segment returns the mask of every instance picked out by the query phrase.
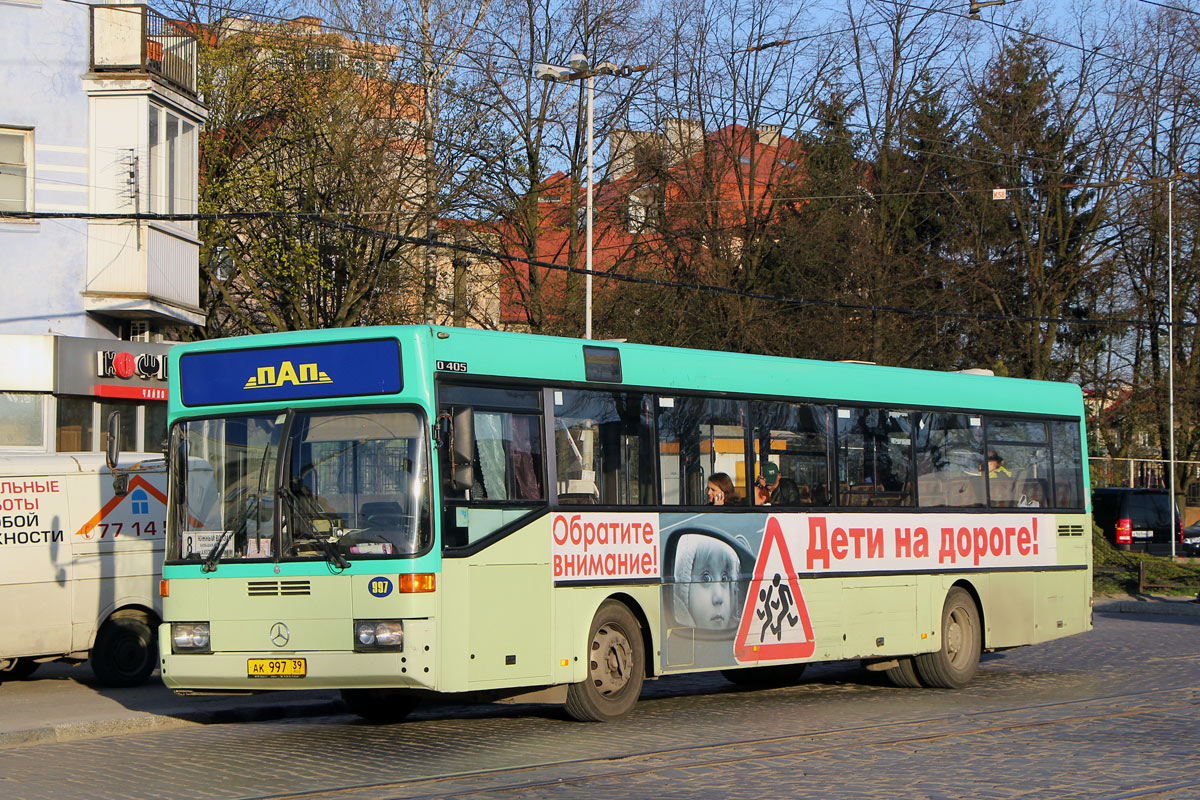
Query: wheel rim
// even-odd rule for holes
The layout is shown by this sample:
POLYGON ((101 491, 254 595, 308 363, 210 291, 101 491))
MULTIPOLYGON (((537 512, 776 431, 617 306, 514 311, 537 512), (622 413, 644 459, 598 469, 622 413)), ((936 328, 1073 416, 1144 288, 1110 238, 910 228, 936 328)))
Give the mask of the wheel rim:
POLYGON ((594 686, 603 695, 611 695, 619 692, 630 683, 633 667, 633 648, 627 635, 617 626, 610 624, 599 626, 591 644, 590 672, 594 686))
POLYGON ((969 657, 970 627, 970 621, 966 610, 961 607, 956 607, 950 612, 945 638, 946 653, 952 665, 958 667, 969 657))
POLYGON ((128 676, 135 675, 144 667, 147 657, 147 650, 145 644, 139 636, 127 634, 120 637, 114 644, 112 655, 112 663, 116 670, 123 675, 128 676))

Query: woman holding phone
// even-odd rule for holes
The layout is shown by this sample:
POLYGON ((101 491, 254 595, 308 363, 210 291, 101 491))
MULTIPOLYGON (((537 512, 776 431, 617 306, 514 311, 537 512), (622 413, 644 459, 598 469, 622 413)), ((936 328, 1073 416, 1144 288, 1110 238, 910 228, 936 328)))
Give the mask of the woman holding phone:
POLYGON ((734 499, 734 487, 731 479, 727 474, 718 472, 710 476, 707 487, 707 496, 709 505, 724 505, 734 499))

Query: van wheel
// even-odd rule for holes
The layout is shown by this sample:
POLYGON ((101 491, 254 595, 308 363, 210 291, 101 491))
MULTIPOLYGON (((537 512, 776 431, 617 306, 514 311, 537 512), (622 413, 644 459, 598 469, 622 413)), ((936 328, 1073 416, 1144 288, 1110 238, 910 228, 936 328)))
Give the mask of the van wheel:
POLYGON ((342 699, 353 713, 367 721, 375 723, 393 723, 401 721, 411 713, 420 703, 420 695, 413 691, 385 689, 343 689, 340 693, 342 699))
POLYGON ((966 686, 976 674, 981 650, 981 633, 978 610, 970 594, 960 587, 952 587, 947 596, 942 613, 940 649, 932 653, 926 653, 915 656, 917 672, 923 684, 930 687, 959 689, 966 686))
POLYGON ((807 664, 803 663, 771 666, 750 667, 738 669, 721 670, 722 676, 732 683, 739 686, 756 687, 764 688, 788 686, 797 683, 805 672, 807 664))
POLYGON ((0 669, 0 682, 18 680, 22 680, 33 674, 39 667, 40 663, 28 658, 18 658, 12 660, 6 668, 0 669))
POLYGON ((584 681, 568 686, 565 708, 569 715, 579 721, 612 721, 624 717, 631 711, 639 697, 645 674, 645 654, 640 625, 628 608, 616 600, 607 600, 601 605, 594 618, 590 630, 588 652, 588 676, 584 681))
POLYGON ((884 671, 887 678, 894 686, 905 688, 921 688, 922 686, 916 671, 916 666, 912 657, 902 657, 897 659, 898 665, 884 671))
POLYGON ((143 684, 156 667, 158 657, 155 632, 146 613, 134 610, 122 610, 116 612, 101 626, 90 654, 89 660, 96 677, 104 685, 110 687, 129 687, 143 684))

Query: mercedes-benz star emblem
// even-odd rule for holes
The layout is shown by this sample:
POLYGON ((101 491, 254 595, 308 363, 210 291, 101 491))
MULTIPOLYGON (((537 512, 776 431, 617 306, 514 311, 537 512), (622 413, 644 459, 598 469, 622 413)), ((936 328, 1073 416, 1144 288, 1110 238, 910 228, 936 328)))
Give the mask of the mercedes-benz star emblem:
POLYGON ((277 647, 283 647, 289 642, 290 634, 288 627, 283 622, 277 622, 270 628, 270 640, 273 645, 277 647))

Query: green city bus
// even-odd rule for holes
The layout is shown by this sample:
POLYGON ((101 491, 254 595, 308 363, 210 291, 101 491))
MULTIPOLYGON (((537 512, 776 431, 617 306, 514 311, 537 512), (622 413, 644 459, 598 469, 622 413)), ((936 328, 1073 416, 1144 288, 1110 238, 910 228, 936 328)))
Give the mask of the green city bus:
POLYGON ((182 692, 338 688, 352 710, 375 721, 401 718, 430 693, 562 703, 577 720, 613 720, 630 712, 646 678, 715 669, 736 683, 794 682, 808 662, 856 659, 902 687, 963 687, 975 675, 981 654, 1084 632, 1091 628, 1091 539, 1081 390, 1069 384, 440 327, 404 326, 281 333, 179 345, 170 354, 170 482, 160 644, 163 681, 182 692))

